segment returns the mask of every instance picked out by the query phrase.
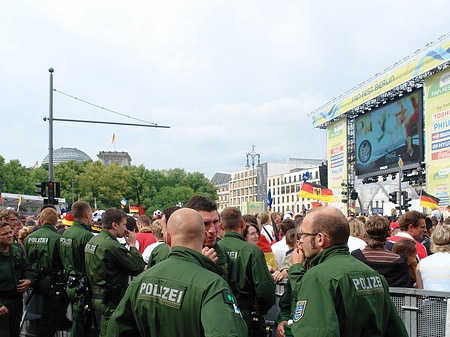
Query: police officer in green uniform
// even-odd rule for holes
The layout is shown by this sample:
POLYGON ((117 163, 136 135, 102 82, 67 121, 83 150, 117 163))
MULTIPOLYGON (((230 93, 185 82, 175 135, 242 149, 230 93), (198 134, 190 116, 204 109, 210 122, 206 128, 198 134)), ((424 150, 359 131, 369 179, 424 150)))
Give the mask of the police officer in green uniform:
POLYGON ((171 248, 168 258, 141 274, 132 282, 125 295, 112 317, 107 330, 108 337, 121 336, 155 336, 162 337, 219 336, 246 336, 247 330, 229 286, 217 273, 221 273, 220 268, 208 258, 201 254, 205 233, 202 217, 195 211, 191 209, 180 209, 171 216, 168 223, 166 240, 171 248))
POLYGON ((90 306, 90 294, 88 286, 85 268, 85 255, 84 250, 85 246, 93 236, 91 231, 92 215, 92 211, 90 205, 86 202, 80 201, 74 203, 71 208, 74 219, 73 225, 64 232, 60 240, 60 244, 61 260, 68 278, 66 292, 72 303, 73 321, 72 325, 71 336, 87 336, 90 330, 91 314, 89 310, 90 306))
POLYGON ((225 238, 217 243, 227 251, 231 259, 231 267, 230 284, 236 297, 243 316, 249 328, 249 336, 260 336, 264 334, 265 327, 262 315, 263 315, 275 304, 275 283, 267 267, 262 250, 257 246, 251 243, 246 242, 242 235, 243 225, 243 220, 242 215, 239 209, 233 207, 229 207, 224 210, 221 215, 221 225, 225 231, 225 238))
POLYGON ((42 224, 42 228, 30 234, 25 241, 25 248, 28 258, 33 270, 36 274, 35 286, 37 294, 43 295, 43 301, 38 336, 53 336, 56 331, 68 329, 71 325, 70 320, 65 316, 69 301, 64 289, 65 285, 65 276, 60 256, 60 241, 61 235, 57 234, 56 227, 58 220, 58 215, 54 208, 49 207, 42 210, 40 214, 40 219, 42 224))
POLYGON ((10 224, 1 220, 0 225, 0 337, 18 337, 20 332, 20 323, 23 307, 23 293, 29 288, 32 283, 33 277, 31 270, 25 258, 22 249, 13 244, 13 233, 10 224))
POLYGON ((217 244, 217 235, 219 228, 220 221, 216 203, 212 199, 199 195, 195 195, 188 200, 185 207, 193 209, 199 212, 203 219, 206 233, 203 252, 207 256, 214 260, 222 270, 222 277, 229 283, 230 261, 229 256, 221 246, 217 244), (213 252, 208 250, 213 249, 213 252), (214 255, 210 256, 212 252, 214 255))
POLYGON ((100 233, 92 238, 85 246, 85 256, 86 272, 92 292, 92 305, 95 310, 101 314, 100 331, 100 336, 106 336, 106 330, 109 319, 123 296, 128 285, 128 277, 137 275, 143 271, 145 267, 145 263, 142 258, 136 247, 136 235, 126 229, 126 213, 121 210, 115 209, 108 209, 103 213, 102 218, 103 229, 100 233), (123 245, 118 242, 118 238, 124 237, 131 250, 129 250, 123 245))
MULTIPOLYGON (((294 251, 291 260, 294 264, 290 270, 290 278, 294 306, 291 318, 294 322, 292 328, 293 336, 407 336, 406 330, 389 295, 389 288, 384 278, 375 271, 349 254, 347 243, 349 232, 349 226, 347 220, 340 210, 330 207, 321 207, 311 210, 303 221, 300 234, 299 248, 294 251), (307 258, 311 259, 311 268, 305 272, 302 264, 307 258)), ((278 331, 283 333, 284 329, 278 331)))
POLYGON ((18 233, 21 227, 21 225, 19 222, 19 213, 16 211, 11 209, 7 209, 2 211, 1 216, 1 220, 9 223, 11 228, 13 231, 13 244, 19 247, 21 247, 21 246, 18 240, 18 233))

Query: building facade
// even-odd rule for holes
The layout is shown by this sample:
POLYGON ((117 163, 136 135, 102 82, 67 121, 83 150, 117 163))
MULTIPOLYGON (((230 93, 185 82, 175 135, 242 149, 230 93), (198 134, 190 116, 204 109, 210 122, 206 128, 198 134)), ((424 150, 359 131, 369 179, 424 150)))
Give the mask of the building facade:
POLYGON ((298 169, 286 174, 280 174, 269 177, 267 183, 268 188, 271 190, 272 200, 272 211, 283 213, 290 211, 296 214, 303 212, 305 210, 312 208, 311 201, 316 201, 311 199, 297 198, 303 182, 302 177, 304 173, 309 172, 310 176, 308 182, 313 183, 320 184, 319 166, 306 169, 298 169))
POLYGON ((218 212, 221 213, 225 208, 230 206, 229 201, 229 184, 231 177, 231 173, 220 172, 216 172, 210 182, 216 187, 217 191, 218 198, 217 203, 218 212))
POLYGON ((112 163, 116 163, 120 166, 131 166, 131 162, 132 160, 128 153, 128 152, 106 151, 102 151, 97 155, 98 157, 100 162, 106 166, 107 166, 112 163))

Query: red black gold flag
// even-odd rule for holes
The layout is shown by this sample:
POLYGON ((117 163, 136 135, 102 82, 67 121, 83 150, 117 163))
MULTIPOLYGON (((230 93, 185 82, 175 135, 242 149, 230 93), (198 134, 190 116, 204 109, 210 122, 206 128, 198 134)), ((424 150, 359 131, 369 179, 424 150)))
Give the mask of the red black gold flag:
POLYGON ((311 202, 312 208, 315 208, 323 206, 321 203, 317 202, 311 202))
POLYGON ((140 198, 138 189, 137 191, 136 189, 137 193, 138 209, 139 215, 145 215, 145 214, 140 198))
POLYGON ((129 212, 132 213, 139 213, 139 209, 138 205, 134 205, 130 204, 129 207, 129 212))
POLYGON ((438 204, 440 200, 440 199, 429 194, 424 191, 422 191, 420 202, 420 206, 435 209, 439 209, 438 204))
POLYGON ((316 184, 304 182, 301 189, 299 194, 299 198, 305 198, 319 200, 328 202, 332 202, 333 200, 333 194, 332 190, 328 189, 321 185, 316 184))

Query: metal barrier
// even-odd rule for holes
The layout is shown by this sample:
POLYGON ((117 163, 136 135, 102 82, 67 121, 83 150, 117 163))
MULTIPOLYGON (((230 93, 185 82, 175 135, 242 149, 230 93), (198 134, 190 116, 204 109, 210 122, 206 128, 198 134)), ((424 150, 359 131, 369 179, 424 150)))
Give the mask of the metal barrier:
POLYGON ((407 288, 390 288, 390 294, 399 314, 403 321, 410 337, 429 337, 427 336, 439 337, 450 336, 450 311, 448 307, 450 303, 450 293, 444 292, 438 292, 407 288))

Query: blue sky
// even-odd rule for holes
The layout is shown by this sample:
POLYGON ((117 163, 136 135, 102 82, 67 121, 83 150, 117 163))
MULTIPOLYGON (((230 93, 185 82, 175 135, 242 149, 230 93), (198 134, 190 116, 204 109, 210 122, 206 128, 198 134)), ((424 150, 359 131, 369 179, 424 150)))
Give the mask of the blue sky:
MULTIPOLYGON (((326 132, 312 128, 312 118, 306 116, 320 106, 448 32, 449 1, 436 0, 430 5, 421 1, 386 1, 368 2, 346 1, 149 1, 41 1, 5 0, 0 11, 0 113, 3 123, 0 154, 8 160, 19 159, 23 165, 30 166, 43 159, 48 152, 48 124, 41 119, 48 115, 49 67, 53 67, 55 89, 118 112, 161 125, 170 125, 171 129, 160 129, 77 124, 56 122, 54 132, 54 147, 77 147, 96 161, 99 151, 113 151, 112 134, 116 134, 115 151, 129 151, 133 164, 157 169, 181 168, 204 173, 209 178, 217 171, 235 172, 244 169, 247 154, 254 143, 262 161, 283 161, 290 157, 324 159, 326 155, 326 132)), ((63 118, 137 122, 54 93, 54 118, 63 118)))

